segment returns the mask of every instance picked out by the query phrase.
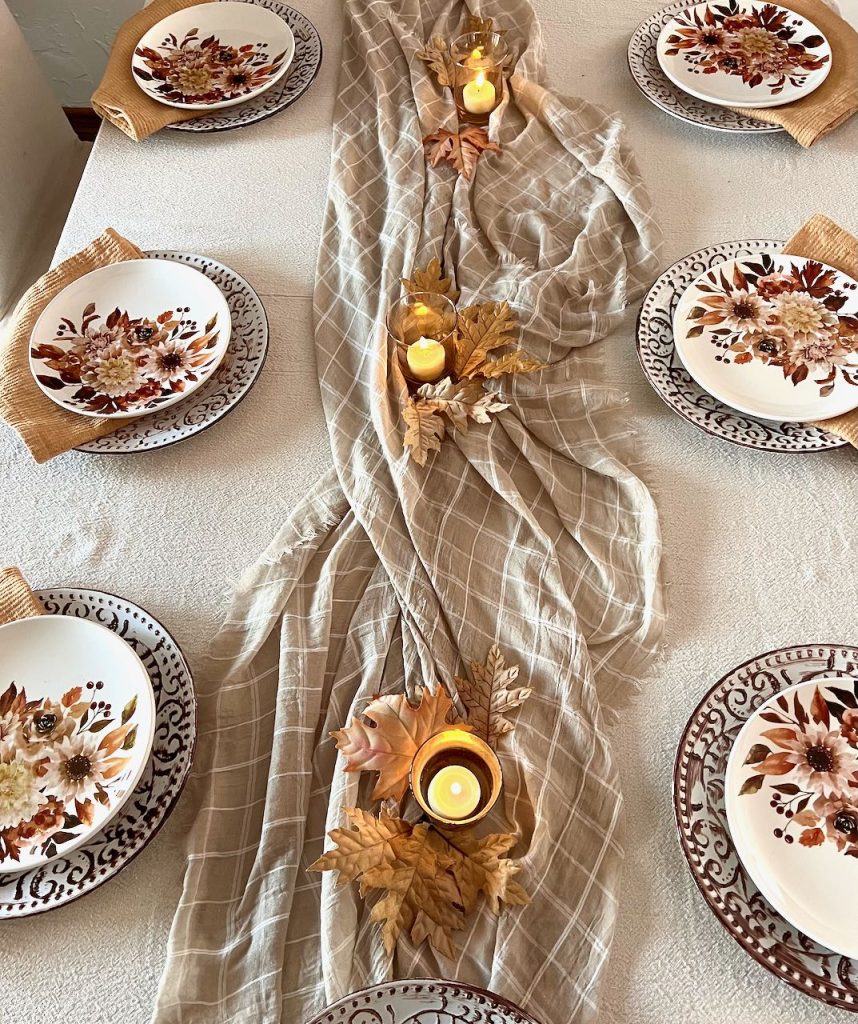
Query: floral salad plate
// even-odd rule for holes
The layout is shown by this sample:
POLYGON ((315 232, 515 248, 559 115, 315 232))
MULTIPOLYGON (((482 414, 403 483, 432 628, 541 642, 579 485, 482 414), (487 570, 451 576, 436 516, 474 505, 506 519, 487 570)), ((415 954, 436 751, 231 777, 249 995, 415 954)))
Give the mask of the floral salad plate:
POLYGON ((720 263, 697 277, 677 304, 673 324, 676 352, 690 375, 705 391, 724 403, 748 415, 781 422, 812 422, 841 415, 858 407, 858 283, 831 266, 799 257, 763 253, 720 263))
POLYGON ((832 52, 827 39, 813 23, 786 8, 756 0, 727 0, 723 3, 712 2, 697 4, 681 11, 663 26, 657 45, 657 56, 664 73, 673 83, 693 96, 717 105, 759 108, 779 106, 803 98, 822 85, 831 70, 832 52))
POLYGON ((114 817, 134 789, 147 764, 152 747, 155 722, 155 702, 148 674, 138 655, 113 631, 95 622, 66 617, 44 615, 0 625, 0 870, 7 874, 42 866, 82 845, 114 817))
POLYGON ((533 1018, 517 1007, 498 996, 485 990, 464 984, 440 980, 418 979, 384 983, 350 994, 328 1007, 305 1024, 539 1024, 533 1018))
POLYGON ((232 329, 227 300, 211 279, 192 267, 156 259, 139 259, 103 266, 69 284, 46 306, 35 325, 30 340, 30 368, 40 388, 62 408, 84 415, 122 418, 144 414, 166 408, 191 394, 214 373, 226 352, 232 329))
POLYGON ((730 833, 738 855, 761 892, 786 919, 811 938, 846 957, 858 958, 858 709, 858 681, 835 676, 800 683, 770 698, 752 715, 738 735, 728 761, 725 783, 725 804, 730 833))
POLYGON ((142 36, 132 55, 132 71, 135 81, 148 96, 168 106, 196 110, 218 109, 240 104, 265 92, 285 75, 295 55, 295 39, 287 22, 267 8, 255 4, 225 1, 198 4, 165 17, 142 36))

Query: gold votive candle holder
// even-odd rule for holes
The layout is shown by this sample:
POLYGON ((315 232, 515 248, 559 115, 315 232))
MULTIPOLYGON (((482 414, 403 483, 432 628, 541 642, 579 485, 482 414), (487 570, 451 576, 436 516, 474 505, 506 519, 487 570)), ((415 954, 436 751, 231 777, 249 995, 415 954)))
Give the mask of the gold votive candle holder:
POLYGON ((502 774, 499 760, 493 749, 481 738, 460 728, 451 727, 432 737, 420 746, 413 759, 410 772, 410 786, 417 803, 433 823, 446 829, 453 829, 473 826, 487 815, 498 800, 502 787, 502 774), (474 791, 474 805, 470 807, 470 792, 474 779, 479 792, 474 791))
POLYGON ((416 386, 441 380, 453 367, 454 351, 454 338, 457 321, 456 306, 445 296, 427 292, 415 292, 404 295, 390 306, 387 316, 387 331, 394 341, 400 367, 407 380, 416 386))
POLYGON ((501 103, 504 93, 504 69, 509 53, 508 47, 501 35, 495 32, 471 32, 459 36, 453 43, 451 51, 456 67, 456 73, 453 94, 460 122, 481 125, 488 124, 491 114, 501 103))

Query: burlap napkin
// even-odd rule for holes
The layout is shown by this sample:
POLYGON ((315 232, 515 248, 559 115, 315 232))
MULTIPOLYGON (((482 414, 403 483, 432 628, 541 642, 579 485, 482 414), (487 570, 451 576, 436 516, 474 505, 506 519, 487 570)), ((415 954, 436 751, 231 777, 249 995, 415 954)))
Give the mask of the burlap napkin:
POLYGON ((207 111, 179 109, 162 104, 146 95, 135 81, 131 69, 133 51, 140 39, 150 28, 169 15, 206 0, 156 0, 124 22, 118 30, 103 77, 92 97, 91 104, 97 114, 115 125, 135 141, 141 140, 170 124, 187 121, 205 115, 207 111))
POLYGON ((109 227, 101 236, 81 251, 50 270, 31 286, 19 303, 13 315, 10 330, 0 343, 0 418, 16 429, 38 464, 79 445, 112 432, 118 427, 116 421, 106 418, 82 416, 63 409, 44 394, 33 379, 29 364, 29 342, 34 325, 45 306, 66 286, 97 267, 143 257, 144 253, 109 227))
MULTIPOLYGON (((788 241, 784 250, 786 254, 799 256, 824 262, 840 270, 854 278, 858 278, 858 240, 824 215, 816 214, 788 241)), ((853 446, 858 447, 858 410, 837 417, 812 424, 844 438, 853 446)))
POLYGON ((827 135, 858 111, 858 33, 822 0, 788 0, 785 6, 814 23, 826 36, 832 48, 832 68, 825 82, 809 96, 789 104, 772 108, 732 108, 741 114, 783 126, 803 147, 809 147, 827 135))
POLYGON ((0 626, 21 619, 43 614, 44 609, 29 587, 19 570, 14 567, 0 568, 0 626))

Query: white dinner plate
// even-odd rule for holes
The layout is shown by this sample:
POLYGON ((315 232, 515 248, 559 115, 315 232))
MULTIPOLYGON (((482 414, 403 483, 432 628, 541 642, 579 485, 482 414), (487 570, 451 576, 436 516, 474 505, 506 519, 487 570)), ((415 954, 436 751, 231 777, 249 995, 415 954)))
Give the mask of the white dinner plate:
POLYGON ((690 6, 665 24, 658 39, 657 56, 663 71, 673 83, 694 97, 719 105, 759 108, 779 106, 806 97, 823 83, 831 70, 832 50, 823 33, 811 22, 786 8, 756 0, 728 0, 724 3, 710 2, 690 6))
POLYGON ((673 324, 676 351, 691 376, 709 394, 740 412, 778 422, 812 422, 834 417, 858 408, 858 283, 831 266, 799 257, 764 253, 722 262, 703 273, 689 286, 676 307, 673 324))
POLYGON ((295 40, 289 25, 274 12, 256 4, 224 1, 198 4, 165 17, 142 36, 133 53, 131 66, 135 81, 146 94, 161 103, 182 109, 213 110, 240 104, 265 92, 285 75, 295 55, 295 40))
POLYGON ((858 680, 836 676, 799 683, 770 698, 751 716, 738 735, 729 758, 725 780, 725 804, 730 833, 740 859, 758 888, 780 914, 806 935, 843 956, 858 958, 858 701, 858 680))
POLYGON ((133 791, 148 762, 154 736, 155 702, 148 674, 138 655, 120 636, 98 623, 70 617, 44 615, 0 625, 0 873, 13 873, 39 867, 79 847, 109 822, 133 791))
POLYGON ((123 418, 163 409, 187 397, 215 372, 227 349, 232 327, 227 299, 210 279, 190 266, 157 259, 139 259, 103 266, 72 282, 48 303, 34 326, 30 342, 30 368, 40 388, 61 407, 81 415, 123 418))

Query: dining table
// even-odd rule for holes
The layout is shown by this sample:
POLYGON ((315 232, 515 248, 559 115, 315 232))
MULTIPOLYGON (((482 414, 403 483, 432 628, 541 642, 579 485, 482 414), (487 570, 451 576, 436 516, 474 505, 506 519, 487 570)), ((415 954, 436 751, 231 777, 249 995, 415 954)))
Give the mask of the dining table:
MULTIPOLYGON (((239 272, 262 296, 270 326, 270 352, 257 385, 232 414, 193 438, 158 451, 129 455, 66 454, 37 466, 11 429, 0 431, 2 561, 20 566, 33 587, 83 586, 117 593, 147 609, 171 630, 195 671, 201 671, 209 642, 227 612, 232 588, 332 461, 319 391, 313 335, 313 286, 327 188, 342 31, 341 6, 328 0, 293 0, 321 33, 325 59, 315 85, 288 110, 249 127, 218 133, 161 132, 139 144, 105 124, 94 145, 56 253, 56 261, 79 250, 109 225, 145 249, 173 249, 211 256, 239 272)), ((854 1017, 794 990, 753 961, 722 928, 699 894, 678 844, 672 794, 675 751, 685 722, 705 691, 737 663, 780 646, 809 642, 858 643, 858 528, 858 454, 850 447, 816 453, 775 454, 738 447, 701 431, 672 412, 648 384, 637 361, 634 306, 618 329, 601 343, 604 383, 624 388, 636 433, 637 470, 654 494, 660 514, 668 615, 663 649, 635 699, 610 729, 624 788, 626 857, 615 939, 598 1018, 606 1024, 663 1024, 669 1015, 693 1024, 724 1024, 729 1021, 845 1024, 854 1017)), ((550 89, 618 110, 652 198, 655 219, 663 232, 662 267, 709 243, 746 238, 786 239, 816 211, 858 233, 858 117, 807 150, 785 133, 747 136, 709 131, 681 122, 650 105, 627 72, 626 47, 637 24, 655 10, 654 0, 532 0, 542 26, 550 89)), ((125 870, 86 897, 46 913, 0 924, 0 1019, 15 1024, 143 1024, 150 1019, 181 883, 189 808, 182 800, 165 827, 125 870)))

